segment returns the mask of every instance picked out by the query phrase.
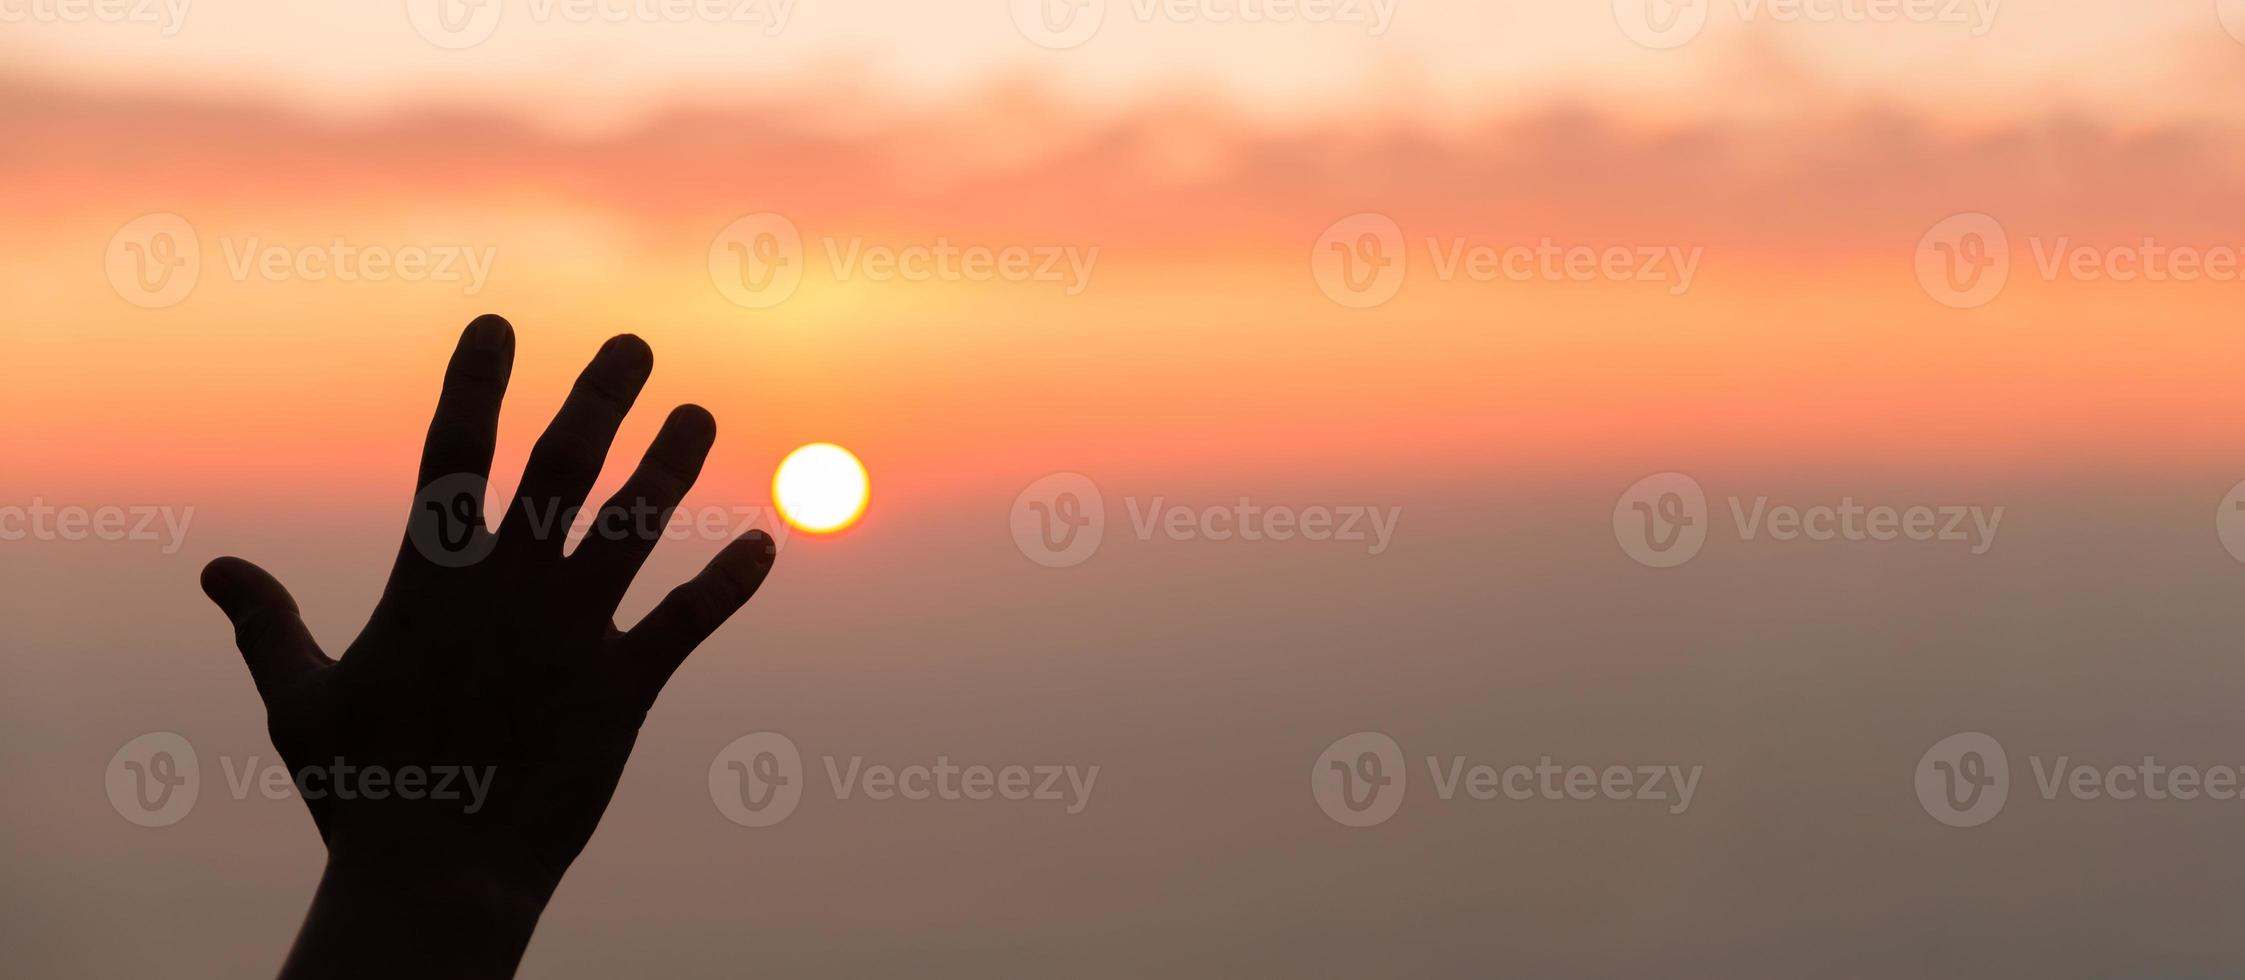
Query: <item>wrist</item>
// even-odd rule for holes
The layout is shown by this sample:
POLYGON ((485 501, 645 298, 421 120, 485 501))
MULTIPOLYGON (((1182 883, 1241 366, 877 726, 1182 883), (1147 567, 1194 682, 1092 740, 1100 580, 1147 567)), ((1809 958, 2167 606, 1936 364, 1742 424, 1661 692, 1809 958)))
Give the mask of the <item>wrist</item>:
POLYGON ((529 871, 458 854, 414 849, 414 853, 400 853, 397 848, 375 848, 331 847, 323 876, 323 889, 330 880, 354 890, 415 899, 432 907, 484 918, 528 918, 534 921, 551 897, 557 882, 544 880, 529 871))
POLYGON ((402 855, 391 849, 370 850, 333 846, 316 895, 281 977, 502 977, 511 976, 552 893, 552 884, 467 861, 435 858, 432 854, 402 855))

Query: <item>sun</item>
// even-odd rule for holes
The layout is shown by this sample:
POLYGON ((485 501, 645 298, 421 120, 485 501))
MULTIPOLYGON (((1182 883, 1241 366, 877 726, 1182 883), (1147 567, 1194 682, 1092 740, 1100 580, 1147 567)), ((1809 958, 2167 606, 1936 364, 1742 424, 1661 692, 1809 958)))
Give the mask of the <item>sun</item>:
POLYGON ((863 514, 871 491, 866 469, 850 451, 831 443, 814 443, 798 448, 785 457, 775 472, 773 483, 774 500, 780 514, 795 528, 814 533, 830 533, 849 527, 863 514))

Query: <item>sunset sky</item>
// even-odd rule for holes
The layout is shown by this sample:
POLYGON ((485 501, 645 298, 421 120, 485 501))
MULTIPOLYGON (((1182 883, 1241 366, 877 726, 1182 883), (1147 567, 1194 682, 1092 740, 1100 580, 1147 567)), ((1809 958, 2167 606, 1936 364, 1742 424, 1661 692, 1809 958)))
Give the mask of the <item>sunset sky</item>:
POLYGON ((606 331, 640 329, 668 353, 656 385, 804 427, 756 434, 746 470, 813 436, 849 436, 886 457, 891 479, 948 481, 1052 448, 1155 461, 1254 452, 1281 468, 1315 446, 1379 454, 1413 466, 1475 466, 1425 453, 1461 443, 1542 458, 1690 442, 1806 448, 1837 430, 1879 452, 1986 455, 1980 430, 2006 431, 2005 456, 2140 436, 2148 417, 2188 409, 2203 420, 2160 437, 2186 447, 2238 434, 2217 407, 2236 335, 2217 306, 2235 285, 2049 282, 2032 273, 2031 244, 2236 246, 2238 103, 2223 97, 2245 74, 2217 11, 2189 3, 2130 10, 2058 3, 2000 5, 1993 26, 1743 21, 1724 3, 1690 44, 1659 51, 1631 42, 1604 4, 1401 4, 1384 35, 1359 25, 1142 22, 1119 1, 1090 42, 1059 51, 1032 44, 1001 8, 799 4, 775 35, 758 25, 574 24, 516 4, 487 41, 457 52, 430 44, 393 8, 195 4, 172 37, 160 25, 21 23, 2 35, 10 222, 1 246, 22 357, 7 367, 11 408, 68 416, 70 429, 10 429, 0 449, 43 480, 87 480, 323 458, 317 471, 260 476, 358 485, 402 449, 448 327, 490 308, 528 325, 526 378, 559 381, 606 331), (1697 251, 1697 279, 1679 294, 1646 283, 1440 281, 1439 250, 1543 242, 1697 251), (832 259, 854 239, 879 249, 949 241, 1092 256, 1085 284, 879 282, 836 276, 832 259), (355 248, 455 247, 489 262, 484 282, 277 282, 235 272, 248 248, 337 241, 355 248), (1929 302, 1909 272, 1919 236, 1950 213, 1998 216, 2026 268, 1993 305, 1963 312, 1929 302), (786 214, 810 243, 808 284, 777 308, 743 310, 710 287, 704 259, 713 236, 742 214, 786 214), (1360 211, 1389 215, 1405 233, 1411 287, 1372 311, 1328 303, 1305 270, 1324 228, 1360 211), (200 238, 206 270, 186 300, 148 311, 120 302, 99 256, 124 225, 146 213, 181 214, 200 238), (290 406, 198 397, 254 379, 290 406), (240 430, 290 449, 266 462, 240 457, 240 430), (2156 335, 2119 326, 2152 314, 2171 324, 2156 335))
MULTIPOLYGON (((760 949, 776 963, 948 975, 1306 975, 1324 967, 1448 974, 1507 955, 1527 967, 1705 962, 1782 933, 1761 965, 1798 975, 1926 975, 1878 953, 1895 934, 1942 942, 1936 908, 1994 936, 2039 936, 2064 873, 2022 855, 2106 829, 2148 854, 2191 845, 2244 857, 2232 817, 2113 829, 2096 813, 2032 824, 1991 859, 1834 771, 1907 767, 1937 734, 2008 718, 2011 733, 2141 735, 2175 753, 2235 745, 2233 720, 2132 728, 2112 685, 2196 719, 2234 704, 2234 572, 2205 521, 2243 470, 2245 330, 2245 2, 1936 1, 1937 22, 1809 22, 1778 0, 1714 0, 1698 33, 1670 48, 1632 39, 1636 1, 1344 0, 1342 22, 1212 22, 1225 5, 1090 0, 1100 27, 1076 46, 1040 44, 1037 4, 782 0, 716 4, 745 22, 571 21, 568 0, 484 0, 482 41, 426 30, 438 3, 155 2, 150 21, 58 23, 47 0, 0 0, 0 330, 0 502, 194 508, 184 547, 9 541, 0 699, 11 756, 3 946, 31 951, 37 976, 239 976, 275 965, 317 869, 317 842, 296 804, 215 799, 175 830, 128 827, 88 787, 115 747, 143 731, 179 730, 210 755, 270 752, 223 624, 192 588, 201 561, 244 553, 291 583, 321 638, 340 650, 374 601, 447 351, 477 313, 506 314, 520 339, 494 477, 505 488, 586 358, 614 332, 647 338, 657 366, 595 496, 619 484, 671 404, 708 406, 721 436, 688 506, 761 508, 780 458, 814 441, 848 446, 872 473, 872 504, 847 535, 787 541, 766 593, 683 673, 524 975, 619 975, 635 963, 715 976, 760 949), (1321 821, 1298 776, 1334 736, 1383 725, 1405 739, 1692 755, 1732 770, 1697 824, 1542 813, 1487 835, 1453 810, 1420 819, 1390 851, 1321 821), (917 824, 837 807, 780 845, 718 819, 699 782, 715 748, 766 726, 882 752, 937 747, 1109 762, 1115 803, 1074 824, 950 812, 917 824), (1688 470, 1716 493, 2009 502, 2018 543, 1980 564, 1887 551, 1790 558, 1736 539, 1684 575, 1647 579, 1615 551, 1607 513, 1633 479, 1688 470), (1023 488, 1052 473, 1087 473, 1109 497, 1110 539, 1128 539, 1123 499, 1402 506, 1389 556, 1123 540, 1080 569, 1046 569, 1016 553, 1004 525, 1023 488), (1938 232, 1953 215, 1986 215, 2002 233, 2005 279, 1970 301, 1939 285, 1940 264, 1989 243, 1938 232), (1024 276, 886 276, 878 257, 946 247, 1024 259, 1024 276), (425 257, 430 275, 337 282, 326 256, 425 257), (1619 248, 1630 274, 1504 275, 1544 248, 1594 264, 1619 248), (1912 889, 1977 857, 2004 863, 1988 893, 1912 889), (1334 948, 1353 922, 1422 944, 1391 961, 1334 948), (2180 253, 2208 272, 2175 282, 2092 274, 2180 253), (1561 884, 1489 900, 1475 876, 1526 868, 1561 884), (1487 901, 1542 938, 1490 939, 1463 909, 1487 901), (1729 895, 1744 917, 1669 909, 1644 896, 1729 895), (1834 856, 1813 820, 1907 856, 1834 856), (1384 299, 1357 292, 1349 252, 1397 272, 1384 299), (158 932, 110 944, 118 901, 158 932), (744 285, 772 246, 792 286, 744 285), (147 280, 184 247, 196 253, 191 280, 147 280), (1583 925, 1604 916, 1644 930, 1634 945, 1583 925)), ((2099 962, 2081 936, 2036 963, 2206 964, 2238 908, 2211 862, 2141 909, 2114 857, 2093 905, 2143 945, 2099 962)), ((633 616, 720 543, 667 545, 626 605, 633 616)))

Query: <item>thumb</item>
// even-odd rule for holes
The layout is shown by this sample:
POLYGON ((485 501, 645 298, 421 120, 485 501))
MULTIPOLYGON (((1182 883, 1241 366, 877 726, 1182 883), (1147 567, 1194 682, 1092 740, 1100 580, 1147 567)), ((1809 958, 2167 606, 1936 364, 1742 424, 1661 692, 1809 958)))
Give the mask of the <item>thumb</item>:
POLYGON ((201 574, 201 587, 233 623, 237 643, 260 694, 269 696, 274 687, 330 662, 319 649, 302 620, 295 600, 271 574, 251 563, 235 557, 222 557, 207 564, 201 574))

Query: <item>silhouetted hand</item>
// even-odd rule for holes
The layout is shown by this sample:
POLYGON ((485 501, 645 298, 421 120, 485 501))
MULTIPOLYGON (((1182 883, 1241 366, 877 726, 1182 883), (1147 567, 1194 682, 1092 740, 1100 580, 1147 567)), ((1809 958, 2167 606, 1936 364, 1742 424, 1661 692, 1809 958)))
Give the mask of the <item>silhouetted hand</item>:
POLYGON ((494 537, 481 517, 500 407, 513 362, 514 335, 507 321, 489 314, 469 324, 453 356, 426 443, 406 539, 372 619, 339 661, 322 654, 287 591, 265 571, 235 557, 215 560, 203 570, 202 587, 227 615, 268 714, 269 735, 297 780, 329 851, 328 868, 283 976, 504 976, 512 974, 544 903, 599 823, 647 710, 677 665, 753 594, 773 563, 773 541, 758 531, 738 538, 627 633, 616 629, 612 614, 713 445, 715 420, 699 406, 681 406, 668 417, 638 469, 601 511, 574 554, 562 554, 572 515, 590 492, 619 425, 652 370, 652 352, 628 334, 605 343, 529 457, 520 488, 494 537))

